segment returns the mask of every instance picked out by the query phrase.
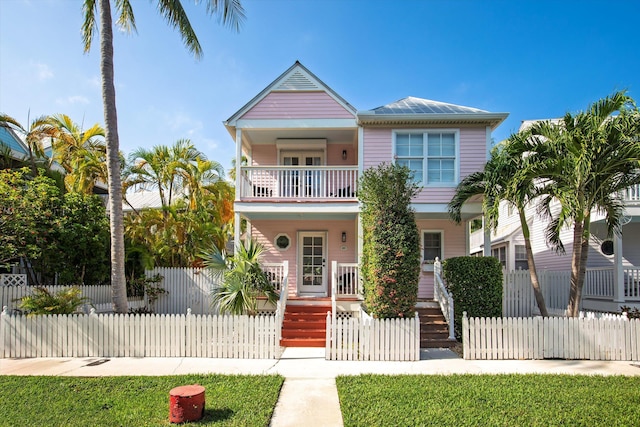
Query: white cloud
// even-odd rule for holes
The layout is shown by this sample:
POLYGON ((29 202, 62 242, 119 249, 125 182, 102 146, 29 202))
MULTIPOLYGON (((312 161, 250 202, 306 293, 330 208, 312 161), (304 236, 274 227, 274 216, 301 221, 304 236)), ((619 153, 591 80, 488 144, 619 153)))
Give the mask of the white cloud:
POLYGON ((75 96, 70 96, 66 98, 60 98, 56 99, 56 104, 63 106, 67 106, 71 105, 82 104, 86 105, 90 103, 89 99, 83 96, 77 95, 73 95, 75 96))
POLYGON ((37 63, 31 62, 31 66, 35 68, 38 80, 43 81, 53 78, 54 76, 53 70, 47 64, 41 63, 37 63))

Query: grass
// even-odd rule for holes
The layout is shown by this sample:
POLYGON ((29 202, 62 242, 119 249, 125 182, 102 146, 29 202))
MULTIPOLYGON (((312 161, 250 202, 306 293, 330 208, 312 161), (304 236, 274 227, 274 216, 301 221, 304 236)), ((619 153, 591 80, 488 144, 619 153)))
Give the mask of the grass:
POLYGON ((640 377, 620 377, 553 375, 462 375, 440 376, 398 376, 364 375, 360 376, 343 376, 336 379, 345 426, 576 426, 640 426, 640 377))
POLYGON ((182 375, 178 376, 136 377, 101 377, 97 378, 36 376, 0 376, 0 426, 157 426, 174 425, 169 423, 169 391, 177 386, 197 383, 205 387, 205 411, 203 419, 192 425, 205 426, 268 426, 284 379, 280 376, 182 375))

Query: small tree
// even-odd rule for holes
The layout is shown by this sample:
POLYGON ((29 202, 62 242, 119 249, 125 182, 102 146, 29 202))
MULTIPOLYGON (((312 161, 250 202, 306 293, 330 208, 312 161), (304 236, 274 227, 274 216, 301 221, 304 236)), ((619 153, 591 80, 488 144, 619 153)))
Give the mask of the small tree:
POLYGON ((21 297, 18 308, 26 313, 29 317, 37 315, 64 314, 72 314, 76 312, 78 308, 89 301, 87 297, 82 297, 82 291, 78 288, 65 288, 53 294, 43 287, 35 287, 32 292, 32 295, 21 297))
POLYGON ((217 306, 222 313, 241 314, 248 314, 253 315, 257 314, 257 296, 266 296, 268 302, 275 304, 278 296, 264 271, 260 268, 260 259, 264 250, 262 245, 254 241, 250 241, 247 243, 243 242, 233 256, 229 256, 223 251, 214 246, 207 252, 202 255, 204 264, 221 282, 219 286, 213 293, 212 303, 217 306))
POLYGON ((417 298, 420 266, 420 256, 419 235, 413 211, 410 206, 411 200, 418 192, 418 188, 413 180, 409 169, 395 164, 382 164, 377 167, 366 170, 359 183, 359 198, 362 204, 363 246, 361 268, 364 284, 365 307, 371 315, 378 318, 410 317, 414 315, 417 298))

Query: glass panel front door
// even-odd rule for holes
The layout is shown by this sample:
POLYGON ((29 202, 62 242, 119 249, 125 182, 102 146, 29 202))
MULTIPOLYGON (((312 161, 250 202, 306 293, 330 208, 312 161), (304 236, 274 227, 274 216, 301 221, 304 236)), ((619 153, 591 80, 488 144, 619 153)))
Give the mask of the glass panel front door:
POLYGON ((307 295, 326 296, 327 292, 325 244, 326 242, 326 232, 301 232, 299 235, 299 263, 300 267, 298 270, 298 293, 301 295, 307 295))

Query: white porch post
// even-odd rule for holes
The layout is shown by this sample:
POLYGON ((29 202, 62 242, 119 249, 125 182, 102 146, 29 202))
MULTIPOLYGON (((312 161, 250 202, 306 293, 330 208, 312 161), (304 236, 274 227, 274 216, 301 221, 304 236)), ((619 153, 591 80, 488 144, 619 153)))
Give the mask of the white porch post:
MULTIPOLYGON (((239 201, 241 197, 241 176, 242 154, 242 130, 237 127, 235 140, 236 148, 236 159, 235 170, 236 174, 235 185, 235 200, 239 201)), ((236 253, 240 246, 241 226, 241 217, 239 213, 235 212, 234 215, 234 246, 236 253)))
POLYGON ((484 215, 482 219, 483 221, 484 242, 483 249, 483 256, 487 257, 491 256, 491 231, 489 227, 487 227, 487 222, 485 217, 484 215))
POLYGON ((622 261, 623 261, 623 253, 622 236, 616 233, 613 240, 614 244, 614 269, 613 273, 614 281, 614 302, 625 302, 624 285, 624 273, 622 261))

